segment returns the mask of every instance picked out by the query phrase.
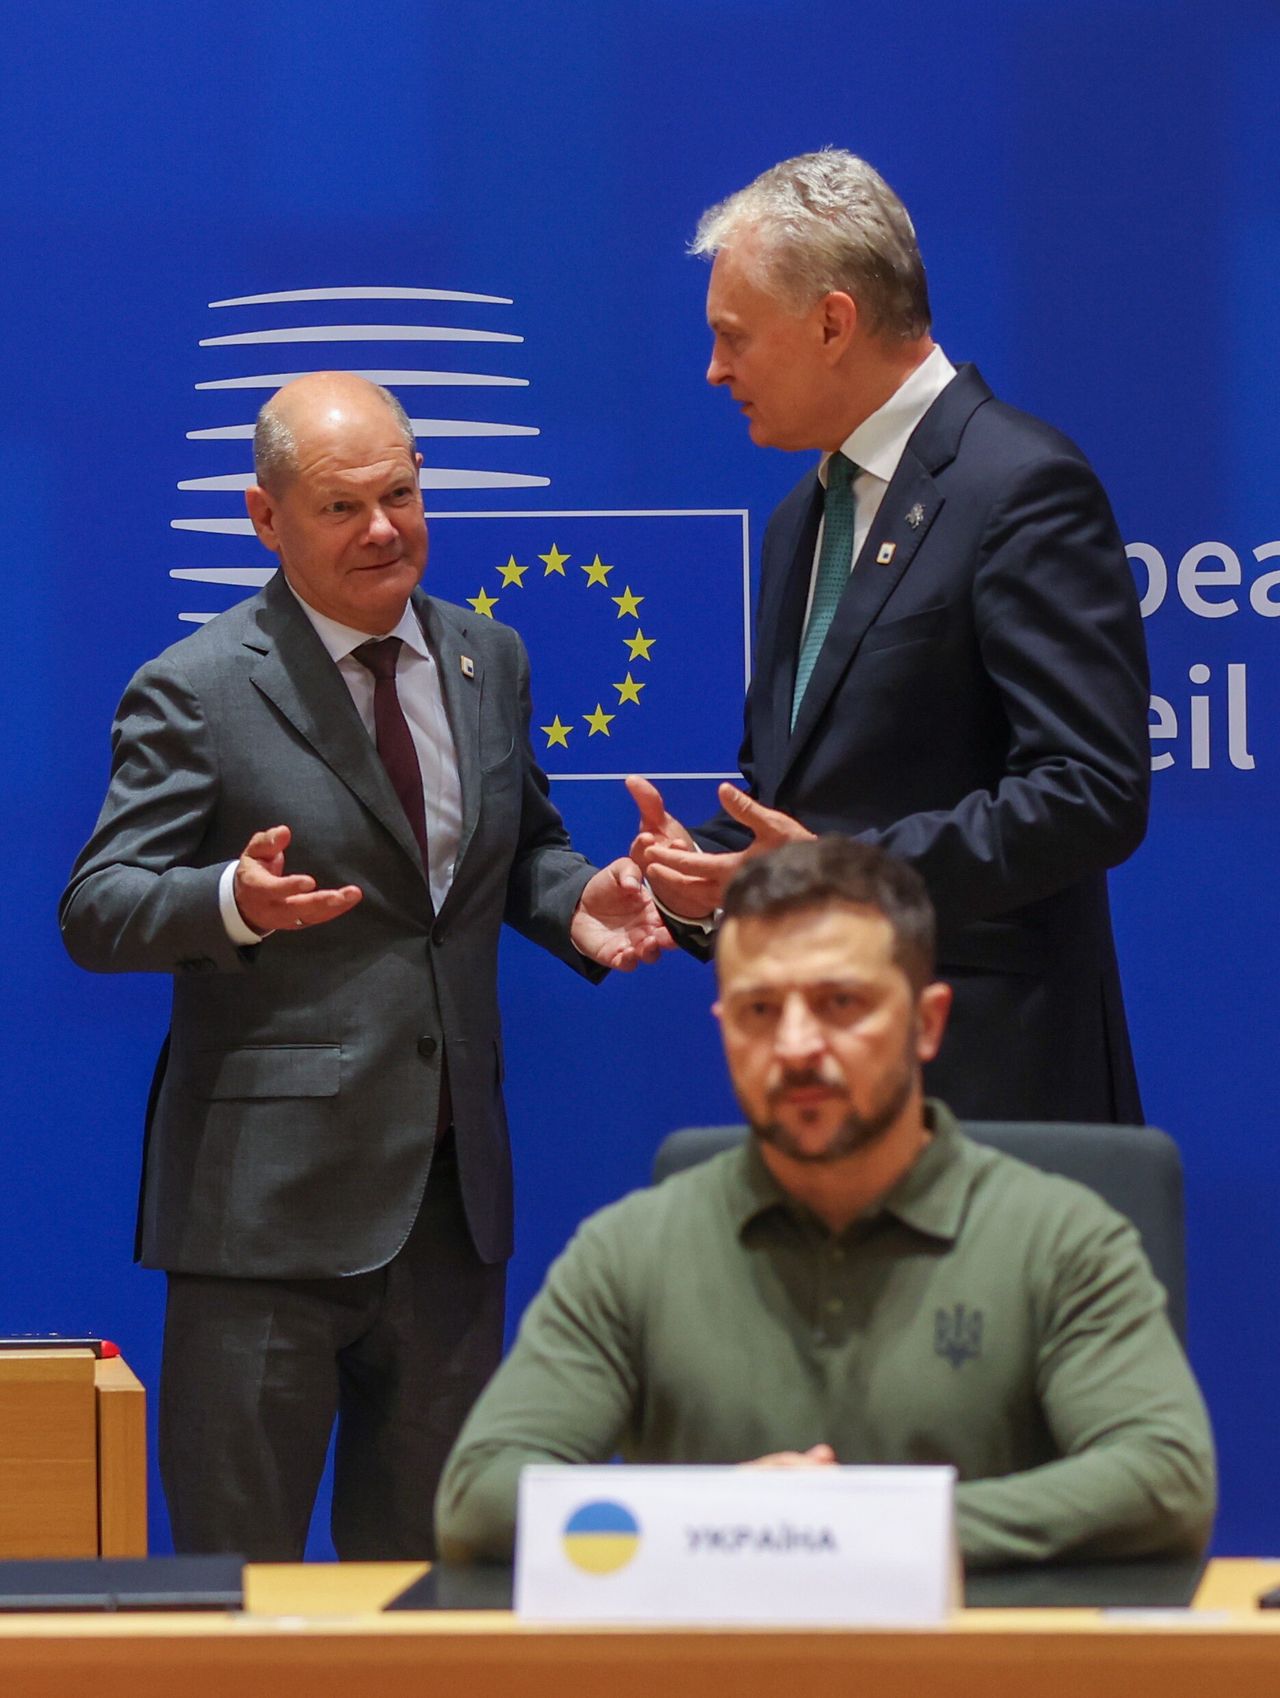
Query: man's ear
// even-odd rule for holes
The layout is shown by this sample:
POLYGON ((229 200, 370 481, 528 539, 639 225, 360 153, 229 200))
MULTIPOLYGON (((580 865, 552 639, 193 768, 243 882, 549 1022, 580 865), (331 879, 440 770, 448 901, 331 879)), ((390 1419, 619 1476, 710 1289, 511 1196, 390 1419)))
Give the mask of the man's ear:
POLYGON ((924 987, 917 998, 917 1059, 922 1063, 932 1062, 940 1049, 952 1003, 953 992, 950 985, 937 981, 924 987))
POLYGON ((272 552, 280 553, 280 546, 274 524, 275 502, 266 490, 255 484, 245 490, 246 509, 260 542, 272 552))
POLYGON ((853 338, 858 324, 858 306, 850 295, 842 291, 832 291, 826 295, 818 305, 824 350, 829 356, 841 357, 853 338))

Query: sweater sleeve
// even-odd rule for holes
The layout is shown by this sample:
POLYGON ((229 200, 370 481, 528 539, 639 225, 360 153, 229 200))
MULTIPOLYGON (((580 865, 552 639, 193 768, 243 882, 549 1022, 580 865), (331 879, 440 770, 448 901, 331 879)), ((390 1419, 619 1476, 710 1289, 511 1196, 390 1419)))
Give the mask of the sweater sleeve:
POLYGON ((1008 1477, 965 1482, 956 1489, 961 1549, 971 1567, 1030 1561, 1112 1559, 1199 1551, 1208 1540, 1216 1504, 1215 1458, 1207 1413, 1187 1361, 1167 1319, 1163 1298, 1132 1225, 1100 1205, 1077 1230, 1064 1222, 1057 1251, 1046 1259, 1046 1285, 1035 1296, 1042 1308, 1036 1391, 1059 1458, 1008 1477))
POLYGON ((546 1283, 526 1313, 514 1347, 471 1412, 446 1467, 436 1505, 439 1550, 445 1561, 510 1560, 514 1543, 517 1494, 521 1469, 528 1463, 599 1463, 610 1459, 631 1419, 639 1391, 630 1307, 609 1234, 596 1218, 584 1225, 549 1272, 546 1283))

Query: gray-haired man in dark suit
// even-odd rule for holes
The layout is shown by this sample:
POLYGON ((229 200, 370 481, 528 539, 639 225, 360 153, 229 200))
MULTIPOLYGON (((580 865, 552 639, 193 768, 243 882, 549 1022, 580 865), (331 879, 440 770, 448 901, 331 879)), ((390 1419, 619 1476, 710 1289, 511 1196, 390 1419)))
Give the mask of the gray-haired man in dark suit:
POLYGON ((313 373, 288 385, 267 404, 258 424, 249 516, 282 568, 263 590, 142 667, 126 690, 114 728, 111 788, 61 904, 63 935, 72 957, 92 970, 172 972, 174 1014, 149 1106, 138 1254, 170 1275, 161 1397, 161 1464, 177 1547, 283 1560, 300 1556, 335 1414, 339 1417, 332 1531, 343 1558, 430 1557, 435 1480, 463 1417, 499 1357, 512 1209, 497 992, 497 940, 504 919, 590 978, 657 957, 660 925, 630 861, 596 871, 573 850, 530 747, 528 657, 514 632, 421 593, 428 544, 412 425, 391 395, 348 373, 313 373))
POLYGON ((703 216, 694 247, 714 258, 706 303, 713 348, 706 378, 733 395, 755 444, 820 455, 774 513, 763 536, 754 667, 738 761, 747 791, 721 786, 722 811, 690 834, 644 778, 630 781, 642 815, 634 851, 687 947, 705 956, 724 889, 744 859, 786 839, 838 831, 881 846, 922 873, 938 911, 939 974, 955 991, 949 1034, 925 1084, 966 1118, 1139 1122, 1143 1118, 1110 919, 1106 871, 1131 856, 1146 831, 1150 770, 1147 657, 1134 581, 1106 494, 1080 449, 1055 429, 996 398, 973 365, 954 367, 932 337, 928 287, 913 225, 900 199, 865 161, 835 149, 783 161, 703 216))

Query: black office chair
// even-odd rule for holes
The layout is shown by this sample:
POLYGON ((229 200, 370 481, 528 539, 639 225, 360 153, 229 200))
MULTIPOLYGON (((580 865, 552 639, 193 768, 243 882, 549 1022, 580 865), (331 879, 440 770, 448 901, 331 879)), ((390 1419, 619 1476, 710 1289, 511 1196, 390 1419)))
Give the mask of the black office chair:
MULTIPOLYGON (((1166 1134, 1152 1127, 1088 1124, 991 1121, 964 1123, 966 1135, 1051 1173, 1060 1174, 1087 1185, 1135 1225, 1157 1278, 1167 1293, 1169 1318, 1180 1341, 1186 1342, 1186 1292, 1184 1214, 1181 1160, 1176 1146, 1166 1134)), ((746 1127, 735 1125, 683 1129, 669 1134, 658 1148, 653 1165, 653 1183, 742 1142, 746 1127)))

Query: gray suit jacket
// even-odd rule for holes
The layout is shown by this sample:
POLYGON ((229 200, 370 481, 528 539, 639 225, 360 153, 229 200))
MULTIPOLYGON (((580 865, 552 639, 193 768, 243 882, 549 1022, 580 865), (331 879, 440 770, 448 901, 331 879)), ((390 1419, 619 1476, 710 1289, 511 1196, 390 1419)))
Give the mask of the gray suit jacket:
POLYGON ((510 1254, 512 1209, 497 987, 497 946, 503 918, 588 976, 601 976, 569 943, 571 913, 593 868, 573 850, 529 745, 528 658, 515 632, 415 591, 414 602, 438 666, 460 767, 463 819, 453 887, 436 915, 409 825, 341 676, 297 602, 279 578, 142 668, 126 689, 113 730, 112 780, 95 832, 75 865, 60 911, 64 942, 76 962, 95 971, 168 971, 175 977, 171 1030, 152 1091, 139 1220, 141 1260, 170 1270, 249 1277, 326 1277, 384 1265, 408 1236, 430 1169, 443 1054, 447 1055, 463 1196, 480 1255, 493 1262, 510 1254), (327 887, 358 882, 365 897, 347 916, 240 949, 231 944, 218 911, 217 880, 254 831, 282 821, 294 834, 286 863, 327 887))

